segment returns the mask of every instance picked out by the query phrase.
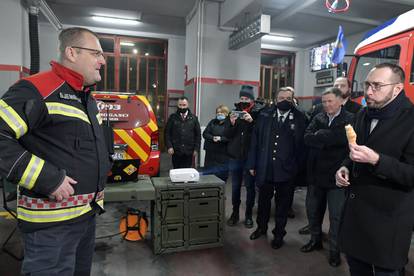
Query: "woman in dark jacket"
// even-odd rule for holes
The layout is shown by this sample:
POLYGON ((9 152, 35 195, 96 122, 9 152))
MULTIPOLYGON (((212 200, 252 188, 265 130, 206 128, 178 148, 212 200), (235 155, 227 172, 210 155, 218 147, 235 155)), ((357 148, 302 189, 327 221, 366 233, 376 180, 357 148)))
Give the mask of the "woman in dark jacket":
POLYGON ((228 162, 229 158, 226 150, 228 139, 224 135, 224 131, 227 126, 228 128, 229 120, 226 120, 229 114, 229 110, 227 106, 221 105, 216 108, 216 118, 212 119, 208 124, 206 128, 203 133, 203 138, 205 139, 204 148, 206 152, 204 169, 204 174, 213 174, 215 175, 224 181, 227 181, 228 175, 228 162))

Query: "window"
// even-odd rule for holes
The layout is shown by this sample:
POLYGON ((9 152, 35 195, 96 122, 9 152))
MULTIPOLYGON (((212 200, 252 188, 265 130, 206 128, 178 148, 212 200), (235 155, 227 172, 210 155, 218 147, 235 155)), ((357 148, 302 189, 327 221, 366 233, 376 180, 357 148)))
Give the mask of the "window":
POLYGON ((102 81, 96 87, 97 91, 127 92, 146 96, 151 104, 159 121, 159 126, 163 125, 163 118, 165 118, 164 102, 166 97, 166 80, 167 74, 166 70, 167 42, 166 40, 110 35, 103 35, 99 35, 101 45, 104 51, 104 55, 106 60, 106 65, 101 68, 102 81))
POLYGON ((399 63, 400 52, 400 48, 399 44, 394 46, 390 47, 369 53, 360 57, 358 61, 354 76, 353 85, 353 97, 363 96, 364 92, 363 84, 369 71, 376 65, 386 62, 395 64, 399 63))

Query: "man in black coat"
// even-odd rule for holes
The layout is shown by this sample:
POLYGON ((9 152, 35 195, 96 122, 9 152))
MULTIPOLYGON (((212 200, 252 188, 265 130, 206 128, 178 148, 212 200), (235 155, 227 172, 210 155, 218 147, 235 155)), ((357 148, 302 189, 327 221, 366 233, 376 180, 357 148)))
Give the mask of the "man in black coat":
POLYGON ((242 85, 239 95, 239 102, 235 104, 236 108, 235 112, 231 112, 229 120, 231 124, 225 129, 224 134, 229 141, 227 145, 227 152, 230 158, 229 162, 229 166, 232 182, 232 201, 233 211, 227 222, 227 226, 235 226, 239 220, 239 210, 241 202, 241 188, 243 182, 246 189, 246 200, 245 219, 244 224, 246 228, 253 228, 252 212, 255 201, 255 178, 249 174, 245 167, 246 161, 251 139, 251 135, 255 122, 255 120, 262 106, 255 103, 254 98, 253 87, 248 85, 242 85))
MULTIPOLYGON (((347 111, 351 113, 355 114, 361 109, 361 105, 351 100, 351 91, 352 87, 351 82, 348 78, 344 77, 338 77, 335 81, 333 87, 337 88, 341 91, 342 101, 343 108, 347 111)), ((315 105, 309 115, 311 120, 318 114, 323 111, 322 103, 318 103, 320 104, 315 105)), ((302 227, 299 231, 300 234, 310 234, 309 225, 302 227)), ((321 212, 320 216, 323 217, 325 213, 326 207, 322 209, 321 208, 321 212)), ((326 201, 324 205, 326 206, 326 201)))
POLYGON ((345 198, 345 190, 335 185, 335 173, 348 153, 348 144, 344 126, 352 123, 354 115, 343 108, 342 103, 341 91, 337 88, 331 88, 322 93, 322 102, 324 111, 316 115, 306 129, 304 138, 305 144, 309 147, 308 164, 307 163, 308 190, 306 204, 306 210, 310 225, 311 239, 308 243, 301 248, 301 251, 306 253, 314 250, 322 249, 322 224, 327 201, 328 202, 330 227, 329 230, 329 239, 330 249, 329 264, 335 267, 340 264, 340 254, 337 245, 337 239, 341 215, 345 198))
POLYGON ((192 114, 188 107, 188 100, 185 96, 178 99, 177 112, 170 115, 165 130, 165 141, 168 152, 172 157, 173 168, 190 168, 192 165, 192 159, 197 156, 197 154, 200 148, 201 136, 201 131, 198 119, 195 115, 192 114))
POLYGON ((341 187, 348 187, 348 193, 343 215, 343 221, 340 226, 339 243, 342 252, 346 253, 351 275, 399 275, 407 262, 414 222, 413 212, 414 208, 414 107, 403 91, 405 78, 403 70, 397 65, 385 63, 375 66, 369 73, 364 84, 365 88, 364 96, 368 106, 357 114, 354 127, 357 135, 356 144, 349 144, 350 154, 336 174, 336 184, 341 187))
POLYGON ((251 234, 250 239, 254 240, 267 233, 268 223, 270 215, 271 200, 276 192, 275 201, 276 206, 275 217, 275 227, 273 231, 274 238, 271 244, 272 248, 277 249, 283 245, 283 239, 286 233, 285 228, 287 221, 287 217, 294 188, 293 181, 297 175, 298 169, 303 157, 304 149, 303 137, 305 129, 306 119, 304 115, 294 107, 293 102, 294 93, 290 90, 280 90, 275 100, 276 104, 264 110, 259 115, 253 133, 251 146, 249 152, 247 167, 252 175, 256 175, 256 184, 259 189, 259 198, 257 220, 258 228, 251 234))

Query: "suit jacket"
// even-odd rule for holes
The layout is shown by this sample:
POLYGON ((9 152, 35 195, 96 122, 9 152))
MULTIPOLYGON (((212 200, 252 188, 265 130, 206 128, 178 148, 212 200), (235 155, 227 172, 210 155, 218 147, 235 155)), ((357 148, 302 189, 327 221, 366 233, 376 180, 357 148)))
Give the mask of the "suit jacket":
POLYGON ((308 162, 307 161, 308 179, 308 184, 326 188, 337 188, 335 181, 335 174, 338 169, 349 152, 348 144, 344 126, 353 122, 354 115, 342 108, 340 113, 328 126, 329 119, 325 112, 320 113, 315 116, 307 128, 304 137, 305 145, 309 147, 308 162))
POLYGON ((414 108, 410 101, 404 95, 404 100, 396 114, 392 118, 380 120, 370 135, 366 130, 370 122, 366 117, 366 108, 356 115, 355 128, 357 135, 357 143, 369 147, 381 155, 379 161, 375 166, 353 162, 348 157, 343 163, 350 171, 350 184, 340 230, 339 243, 342 251, 362 261, 381 267, 391 269, 399 269, 406 265, 414 221, 414 132, 414 108))
MULTIPOLYGON (((271 137, 273 117, 275 113, 277 115, 276 107, 274 105, 260 112, 253 130, 252 139, 247 160, 246 167, 248 169, 252 169, 256 170, 256 185, 260 186, 266 181, 267 171, 272 147, 271 143, 272 139, 271 137)), ((291 125, 294 125, 293 130, 290 125, 287 129, 292 132, 292 135, 294 139, 294 154, 293 158, 295 163, 296 169, 295 171, 291 171, 292 179, 295 177, 301 164, 304 160, 304 146, 303 137, 306 125, 306 118, 303 113, 294 108, 290 111, 294 113, 294 118, 293 122, 287 122, 291 125)), ((290 167, 292 164, 289 159, 290 167)))

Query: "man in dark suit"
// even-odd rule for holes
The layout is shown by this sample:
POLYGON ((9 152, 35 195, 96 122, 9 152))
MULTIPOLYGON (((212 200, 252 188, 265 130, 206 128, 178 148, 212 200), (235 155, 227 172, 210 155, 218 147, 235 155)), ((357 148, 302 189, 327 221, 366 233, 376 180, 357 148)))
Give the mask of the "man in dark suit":
POLYGON ((287 217, 294 188, 293 181, 298 171, 303 152, 303 137, 305 128, 306 120, 304 115, 294 107, 293 100, 294 95, 293 91, 285 89, 278 92, 275 102, 276 104, 262 111, 259 115, 253 131, 252 140, 246 166, 252 175, 256 175, 256 184, 259 189, 258 209, 257 220, 258 228, 251 234, 250 239, 254 240, 267 233, 268 223, 270 215, 271 201, 275 193, 275 227, 273 231, 274 238, 271 244, 272 248, 277 249, 283 245, 283 239, 286 233, 285 228, 287 221, 287 217))
MULTIPOLYGON (((361 105, 351 100, 351 82, 348 78, 344 77, 338 77, 334 83, 334 87, 339 89, 341 92, 342 104, 345 110, 351 113, 355 114, 361 109, 361 105)), ((311 112, 310 117, 311 121, 318 113, 323 112, 323 107, 322 103, 321 103, 314 106, 311 112)), ((306 225, 299 230, 299 234, 310 234, 309 225, 306 225)), ((320 216, 323 217, 327 208, 320 209, 321 213, 320 216)), ((326 206, 326 201, 324 205, 326 206)))
POLYGON ((329 243, 330 247, 329 264, 335 267, 340 265, 340 254, 337 245, 337 239, 340 221, 343 205, 345 201, 345 190, 335 185, 335 173, 348 153, 348 145, 344 126, 352 123, 354 115, 343 108, 342 103, 341 91, 337 88, 333 87, 325 91, 322 95, 322 102, 324 111, 316 115, 306 129, 304 138, 305 144, 309 147, 308 162, 307 167, 308 171, 307 175, 309 183, 306 204, 306 209, 310 225, 311 237, 310 241, 300 249, 305 253, 317 250, 322 249, 322 228, 323 216, 327 201, 329 209, 329 243))
POLYGON ((397 65, 385 63, 375 66, 369 73, 364 84, 365 88, 364 96, 368 106, 357 114, 355 121, 355 129, 357 136, 356 144, 349 144, 350 154, 336 174, 336 184, 341 187, 347 187, 348 193, 339 234, 339 244, 341 251, 346 253, 351 275, 386 275, 390 276, 399 275, 407 262, 414 222, 413 212, 414 208, 414 107, 403 91, 405 78, 403 70, 397 65))

